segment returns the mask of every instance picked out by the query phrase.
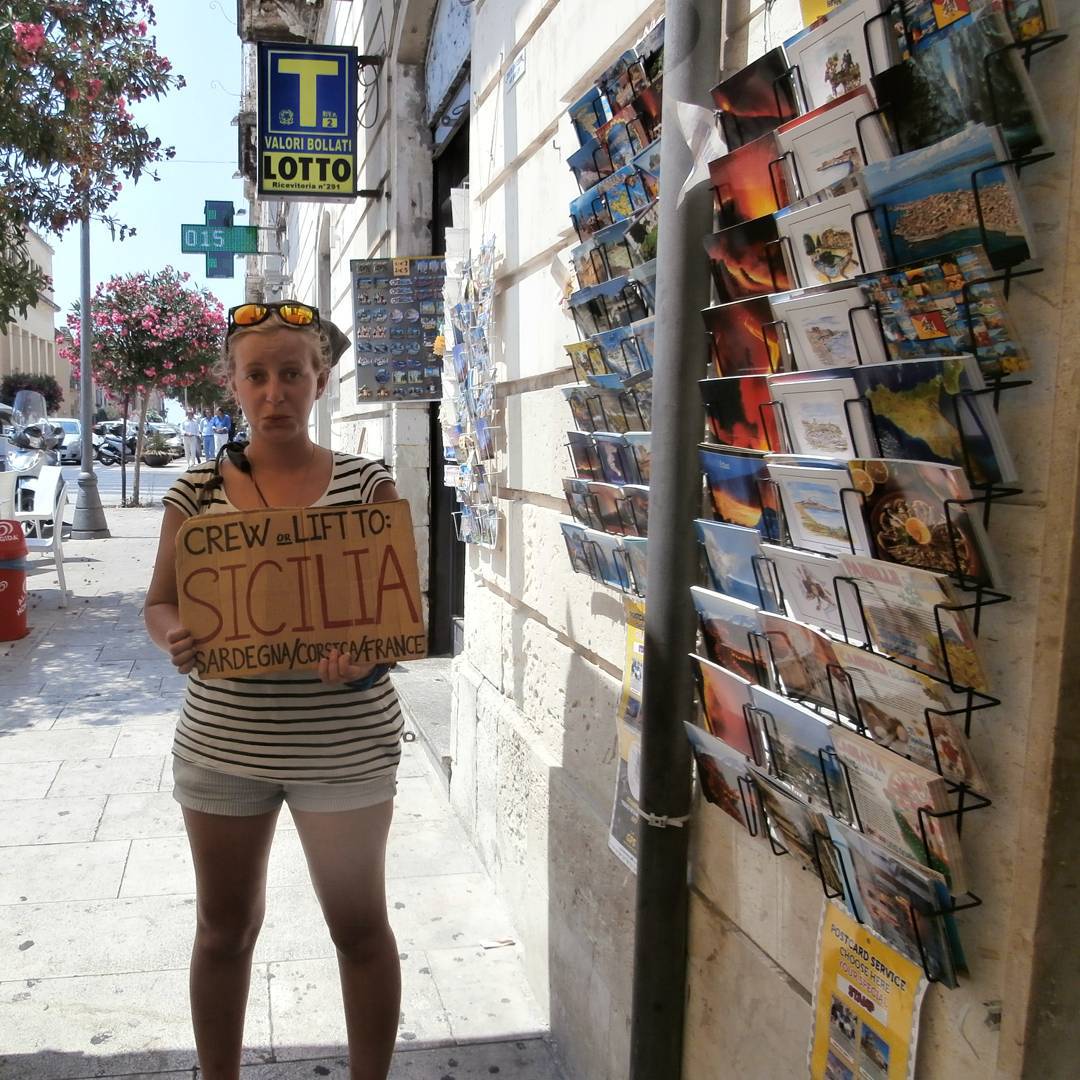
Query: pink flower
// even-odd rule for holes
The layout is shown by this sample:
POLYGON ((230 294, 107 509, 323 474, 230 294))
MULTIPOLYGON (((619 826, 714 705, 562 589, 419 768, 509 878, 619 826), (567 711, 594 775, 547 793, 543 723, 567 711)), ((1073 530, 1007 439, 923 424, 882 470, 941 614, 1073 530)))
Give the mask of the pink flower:
POLYGON ((46 41, 43 24, 33 23, 15 22, 13 26, 15 40, 17 45, 31 54, 35 54, 46 41))
POLYGON ((140 21, 137 28, 140 36, 145 36, 147 32, 148 27, 146 21, 140 21))
POLYGON ((103 80, 95 78, 89 80, 87 84, 87 97, 90 102, 94 101, 99 95, 104 85, 103 80))

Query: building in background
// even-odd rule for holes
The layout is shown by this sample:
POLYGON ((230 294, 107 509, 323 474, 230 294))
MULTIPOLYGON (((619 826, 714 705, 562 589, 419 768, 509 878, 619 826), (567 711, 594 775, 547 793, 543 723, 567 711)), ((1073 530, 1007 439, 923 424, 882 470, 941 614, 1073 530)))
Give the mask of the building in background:
POLYGON ((31 229, 27 233, 30 258, 43 269, 50 282, 42 292, 36 305, 28 310, 25 316, 17 314, 15 321, 0 336, 0 377, 15 373, 51 375, 64 392, 64 402, 60 414, 71 414, 77 407, 77 395, 69 363, 58 355, 55 342, 55 318, 59 309, 53 298, 52 283, 52 266, 53 248, 31 229))

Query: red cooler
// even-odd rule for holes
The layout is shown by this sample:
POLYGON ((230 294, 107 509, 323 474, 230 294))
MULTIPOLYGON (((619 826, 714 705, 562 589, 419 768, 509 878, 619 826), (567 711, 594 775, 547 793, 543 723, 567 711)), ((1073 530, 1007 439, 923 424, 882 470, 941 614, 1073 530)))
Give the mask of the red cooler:
POLYGON ((27 616, 26 556, 27 548, 24 532, 19 522, 11 520, 0 520, 0 641, 12 641, 23 637, 28 633, 27 616))

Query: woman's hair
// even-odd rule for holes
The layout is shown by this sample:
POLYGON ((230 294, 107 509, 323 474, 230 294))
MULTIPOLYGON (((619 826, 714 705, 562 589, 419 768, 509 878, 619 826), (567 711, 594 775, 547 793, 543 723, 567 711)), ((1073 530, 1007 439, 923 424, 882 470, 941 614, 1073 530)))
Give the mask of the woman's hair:
POLYGON ((300 334, 310 337, 312 329, 316 329, 317 355, 315 362, 316 375, 329 371, 333 363, 333 357, 330 338, 324 327, 293 327, 275 318, 270 318, 253 326, 237 328, 225 339, 220 356, 211 369, 213 376, 226 384, 233 374, 234 364, 232 349, 236 341, 244 335, 279 331, 300 334))

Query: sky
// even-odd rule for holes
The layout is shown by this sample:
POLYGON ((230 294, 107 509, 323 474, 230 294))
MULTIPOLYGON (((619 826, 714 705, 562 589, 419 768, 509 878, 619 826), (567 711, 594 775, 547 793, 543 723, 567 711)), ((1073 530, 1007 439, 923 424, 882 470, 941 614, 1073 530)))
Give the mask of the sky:
MULTIPOLYGON (((137 235, 122 241, 112 239, 106 226, 95 222, 91 229, 91 288, 114 274, 158 270, 170 264, 191 274, 193 282, 211 289, 227 307, 243 301, 244 261, 236 259, 234 279, 205 279, 205 256, 180 253, 181 224, 202 222, 206 199, 232 200, 238 209, 244 207, 242 180, 232 178, 237 169, 237 128, 231 124, 240 104, 242 49, 235 27, 235 4, 230 0, 163 0, 156 4, 158 49, 187 80, 187 86, 157 101, 144 101, 134 108, 137 119, 166 146, 176 147, 176 159, 157 165, 158 183, 145 174, 138 184, 127 183, 111 211, 117 220, 135 228, 137 235)), ((77 225, 60 237, 44 236, 54 249, 53 279, 57 327, 61 326, 80 294, 80 231, 77 225)), ((241 215, 235 223, 247 223, 241 215)))

